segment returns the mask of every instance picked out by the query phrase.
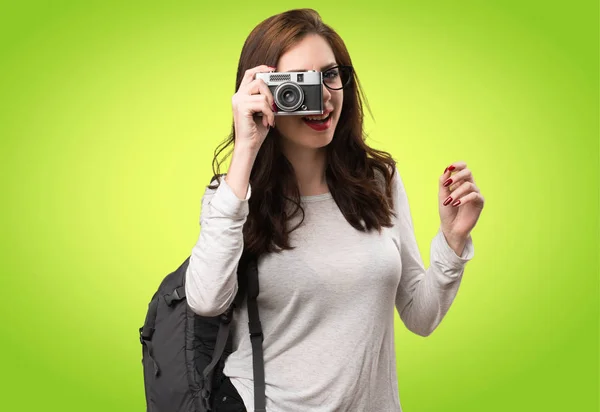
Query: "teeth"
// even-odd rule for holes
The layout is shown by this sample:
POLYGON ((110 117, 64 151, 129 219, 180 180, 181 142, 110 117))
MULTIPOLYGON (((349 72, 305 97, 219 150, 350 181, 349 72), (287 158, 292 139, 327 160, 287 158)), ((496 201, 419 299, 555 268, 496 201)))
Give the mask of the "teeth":
POLYGON ((304 117, 305 119, 312 120, 322 120, 326 119, 329 115, 329 113, 325 115, 315 116, 308 116, 304 117))

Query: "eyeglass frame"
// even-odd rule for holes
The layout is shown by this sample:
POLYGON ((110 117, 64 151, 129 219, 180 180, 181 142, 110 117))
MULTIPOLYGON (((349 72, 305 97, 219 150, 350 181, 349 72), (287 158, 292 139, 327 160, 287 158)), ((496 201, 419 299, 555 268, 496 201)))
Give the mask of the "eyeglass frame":
POLYGON ((354 70, 353 72, 353 67, 349 65, 337 65, 332 67, 331 67, 323 71, 322 72, 322 76, 323 75, 329 71, 335 69, 341 69, 339 68, 348 69, 349 71, 349 76, 347 82, 340 88, 333 88, 328 86, 325 82, 325 78, 323 76, 323 85, 329 89, 330 90, 338 91, 343 89, 350 85, 353 76, 354 70))

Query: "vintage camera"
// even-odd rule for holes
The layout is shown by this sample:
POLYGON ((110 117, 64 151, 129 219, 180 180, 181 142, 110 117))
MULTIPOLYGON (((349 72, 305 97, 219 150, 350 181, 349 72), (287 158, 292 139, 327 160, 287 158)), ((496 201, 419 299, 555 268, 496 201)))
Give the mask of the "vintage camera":
POLYGON ((323 80, 322 73, 312 70, 304 72, 281 72, 257 73, 256 78, 264 81, 272 93, 277 109, 276 115, 300 115, 302 116, 323 114, 323 98, 322 94, 323 86, 323 80))

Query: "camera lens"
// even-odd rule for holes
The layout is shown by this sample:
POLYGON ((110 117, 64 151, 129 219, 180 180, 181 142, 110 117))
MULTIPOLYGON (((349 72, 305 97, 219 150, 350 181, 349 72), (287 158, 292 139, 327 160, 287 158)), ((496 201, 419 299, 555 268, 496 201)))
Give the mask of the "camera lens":
POLYGON ((290 105, 297 99, 297 95, 291 90, 285 90, 282 94, 283 100, 284 100, 286 104, 290 105))
POLYGON ((304 95, 302 90, 297 84, 288 82, 280 85, 275 91, 274 96, 275 101, 279 109, 286 111, 295 111, 299 107, 300 107, 304 99, 304 95))

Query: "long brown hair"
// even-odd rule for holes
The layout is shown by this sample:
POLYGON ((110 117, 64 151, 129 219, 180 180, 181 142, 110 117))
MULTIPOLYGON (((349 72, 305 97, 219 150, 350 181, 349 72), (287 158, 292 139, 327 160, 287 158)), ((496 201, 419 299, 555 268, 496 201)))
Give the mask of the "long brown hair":
MULTIPOLYGON (((350 225, 360 231, 379 230, 392 226, 393 205, 391 183, 396 164, 389 153, 373 149, 366 145, 363 129, 363 99, 368 106, 355 71, 353 71, 353 79, 345 89, 342 110, 332 141, 327 147, 326 181, 334 200, 350 225)), ((249 213, 243 229, 245 251, 257 254, 293 249, 289 243, 289 234, 301 225, 303 218, 294 228, 288 229, 287 222, 298 213, 304 214, 300 201, 300 193, 292 165, 283 154, 278 143, 280 137, 275 129, 271 129, 258 153, 250 175, 252 194, 249 200, 249 213), (289 202, 295 206, 290 214, 289 202)), ((309 34, 318 34, 329 42, 338 65, 352 65, 351 58, 343 41, 337 33, 322 21, 320 15, 313 9, 295 9, 273 16, 260 23, 248 36, 242 50, 238 66, 235 90, 238 90, 246 70, 263 64, 276 67, 279 57, 309 34)), ((226 159, 218 160, 220 153, 235 142, 235 130, 234 125, 228 138, 216 148, 213 163, 215 185, 209 187, 214 190, 220 183, 220 165, 226 159)), ((232 153, 232 148, 225 157, 232 153)))

